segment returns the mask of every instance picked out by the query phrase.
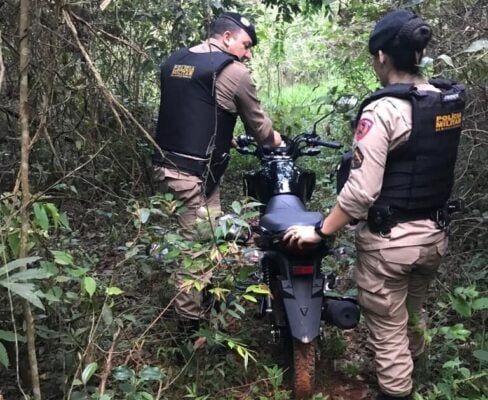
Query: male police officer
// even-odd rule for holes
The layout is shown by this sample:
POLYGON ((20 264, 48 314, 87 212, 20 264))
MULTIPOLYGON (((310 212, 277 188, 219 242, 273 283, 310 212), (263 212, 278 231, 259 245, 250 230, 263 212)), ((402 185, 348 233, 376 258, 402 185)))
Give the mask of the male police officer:
MULTIPOLYGON (((273 130, 271 121, 264 113, 257 98, 255 86, 251 78, 249 70, 242 62, 251 58, 251 47, 258 43, 254 26, 242 15, 232 12, 225 12, 210 25, 209 40, 195 47, 181 49, 172 54, 161 68, 161 98, 156 140, 164 155, 156 152, 153 159, 156 179, 162 182, 163 190, 173 193, 176 199, 183 200, 186 210, 177 217, 186 237, 191 237, 193 224, 197 218, 214 218, 220 214, 219 181, 228 164, 233 131, 238 115, 243 122, 246 132, 254 137, 259 143, 277 146, 281 144, 281 135, 273 130)), ((199 296, 194 290, 183 290, 175 299, 175 311, 180 318, 196 324, 202 313, 199 296)), ((182 274, 177 274, 179 287, 182 282, 182 274)))

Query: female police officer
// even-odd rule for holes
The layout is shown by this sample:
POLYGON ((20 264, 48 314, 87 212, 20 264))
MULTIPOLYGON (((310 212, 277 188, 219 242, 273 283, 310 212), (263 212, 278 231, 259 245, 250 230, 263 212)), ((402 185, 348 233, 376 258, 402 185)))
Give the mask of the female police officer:
POLYGON ((369 39, 369 50, 373 57, 373 67, 384 88, 374 93, 362 103, 357 118, 349 176, 337 199, 337 204, 323 222, 315 227, 291 227, 283 237, 292 247, 318 242, 346 225, 353 218, 360 220, 356 230, 356 245, 358 252, 356 279, 359 291, 358 296, 369 332, 369 343, 375 354, 376 373, 381 391, 377 399, 411 399, 413 361, 425 351, 420 312, 430 283, 446 250, 448 240, 445 228, 447 223, 446 206, 452 187, 464 105, 464 88, 447 81, 428 81, 423 78, 418 66, 431 36, 431 27, 419 17, 406 10, 397 10, 386 15, 377 23, 369 39))

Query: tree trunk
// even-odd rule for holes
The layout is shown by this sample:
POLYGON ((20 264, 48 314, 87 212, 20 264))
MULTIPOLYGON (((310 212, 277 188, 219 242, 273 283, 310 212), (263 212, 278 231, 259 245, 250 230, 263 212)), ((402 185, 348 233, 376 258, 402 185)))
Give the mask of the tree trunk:
MULTIPOLYGON (((28 247, 29 215, 30 202, 29 173, 29 150, 30 146, 28 96, 29 92, 28 81, 28 74, 30 58, 29 40, 29 25, 30 23, 29 12, 30 7, 29 0, 20 0, 19 43, 19 113, 21 140, 21 155, 20 178, 22 194, 20 258, 27 257, 28 247)), ((39 377, 36 353, 35 340, 35 328, 33 315, 29 302, 25 299, 23 306, 26 326, 26 331, 32 387, 34 399, 41 400, 41 395, 39 377)))

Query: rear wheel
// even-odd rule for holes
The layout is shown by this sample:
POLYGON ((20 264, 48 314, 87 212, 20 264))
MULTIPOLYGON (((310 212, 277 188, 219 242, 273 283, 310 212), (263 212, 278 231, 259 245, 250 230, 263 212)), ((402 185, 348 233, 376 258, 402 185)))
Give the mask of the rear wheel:
POLYGON ((315 389, 315 375, 316 363, 317 339, 315 339, 310 343, 303 343, 294 338, 293 341, 293 371, 294 389, 295 397, 298 399, 302 399, 309 398, 313 393, 315 389))

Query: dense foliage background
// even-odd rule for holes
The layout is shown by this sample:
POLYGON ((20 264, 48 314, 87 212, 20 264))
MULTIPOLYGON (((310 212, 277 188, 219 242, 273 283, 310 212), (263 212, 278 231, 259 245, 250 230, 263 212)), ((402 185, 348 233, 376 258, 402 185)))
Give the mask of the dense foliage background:
MULTIPOLYGON (((221 0, 158 0, 50 1, 6 0, 0 4, 1 56, 5 69, 0 68, 0 277, 0 399, 33 398, 159 399, 168 398, 288 399, 290 394, 276 353, 267 349, 267 331, 251 318, 255 293, 238 294, 228 309, 213 310, 194 342, 181 343, 169 306, 172 297, 167 275, 175 261, 191 268, 216 268, 214 297, 223 297, 254 267, 255 251, 232 242, 216 243, 184 242, 173 229, 178 203, 159 193, 151 180, 150 157, 159 97, 158 67, 171 51, 204 39, 210 20, 223 10, 237 10, 250 16, 257 24, 260 42, 251 65, 263 104, 280 131, 290 135, 309 128, 331 105, 340 94, 352 93, 361 98, 377 86, 366 49, 368 34, 379 16, 395 7, 411 7, 433 24, 435 34, 426 68, 428 75, 454 78, 468 85, 468 103, 458 164, 455 195, 465 201, 465 212, 455 215, 451 236, 451 248, 429 300, 431 359, 418 378, 417 399, 488 399, 487 367, 488 181, 487 156, 488 110, 488 6, 484 0, 426 0, 365 2, 360 0, 221 0), (28 131, 19 129, 28 109, 28 131)), ((353 398, 348 388, 359 388, 365 397, 374 384, 361 328, 351 335, 333 331, 324 345, 323 379, 316 398, 340 398, 336 388, 343 386, 343 398, 353 398)), ((249 221, 256 215, 235 184, 244 170, 253 168, 253 160, 235 156, 224 182, 224 206, 249 221)), ((326 152, 306 164, 318 172, 318 186, 310 206, 323 212, 334 203, 334 188, 329 175, 340 155, 326 152)), ((348 119, 332 115, 319 128, 331 138, 351 143, 348 119)), ((353 259, 333 265, 347 278, 353 259)), ((351 242, 347 232, 339 240, 351 242)))

